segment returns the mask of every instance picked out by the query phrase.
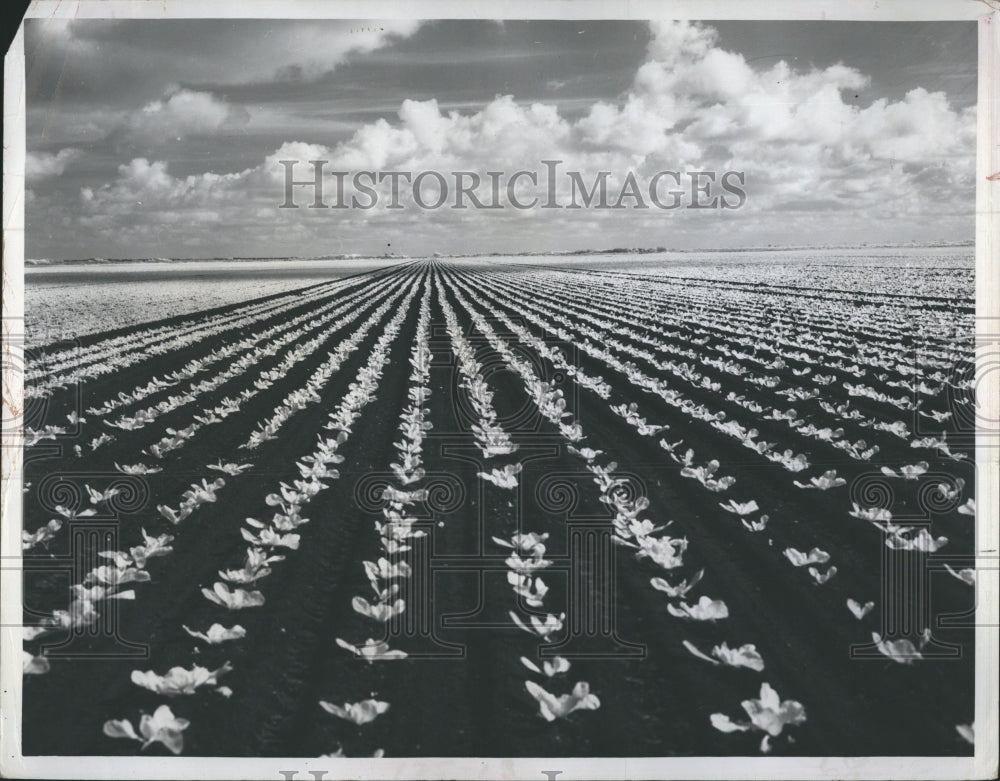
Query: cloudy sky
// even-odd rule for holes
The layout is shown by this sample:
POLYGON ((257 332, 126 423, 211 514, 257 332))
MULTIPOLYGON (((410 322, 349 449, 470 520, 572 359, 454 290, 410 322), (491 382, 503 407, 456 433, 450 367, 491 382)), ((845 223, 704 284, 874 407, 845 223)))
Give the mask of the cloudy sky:
POLYGON ((537 251, 629 246, 685 248, 972 239, 973 232, 976 68, 975 23, 657 22, 505 21, 28 21, 26 26, 27 108, 26 256, 36 258, 294 256, 336 254, 537 251), (611 192, 629 170, 647 178, 658 171, 745 171, 747 202, 742 209, 515 210, 385 209, 386 197, 375 209, 282 209, 285 159, 329 160, 328 171, 542 171, 540 160, 559 159, 589 182, 600 171, 610 171, 611 192))

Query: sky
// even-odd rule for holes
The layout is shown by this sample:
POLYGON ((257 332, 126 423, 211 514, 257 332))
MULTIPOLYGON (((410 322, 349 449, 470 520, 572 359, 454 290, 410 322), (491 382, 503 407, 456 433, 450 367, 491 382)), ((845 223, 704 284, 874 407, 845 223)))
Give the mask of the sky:
POLYGON ((31 20, 25 27, 27 106, 26 257, 55 259, 98 257, 269 257, 396 253, 405 255, 560 251, 620 247, 710 248, 972 240, 974 223, 976 36, 975 23, 522 21, 31 20), (388 182, 379 187, 375 208, 312 209, 309 188, 295 188, 296 209, 285 208, 284 160, 297 160, 296 179, 312 178, 308 160, 327 160, 326 171, 348 171, 347 200, 359 194, 350 181, 357 171, 426 171, 479 173, 481 202, 491 191, 485 172, 535 171, 544 182, 543 160, 561 160, 559 199, 568 204, 565 171, 577 171, 587 187, 605 170, 612 203, 632 171, 640 185, 640 197, 621 201, 621 209, 513 209, 502 186, 498 209, 454 209, 419 209, 404 183, 401 209, 388 208, 388 182), (736 209, 692 209, 689 171, 742 171, 746 201, 736 209), (659 171, 677 171, 684 194, 677 209, 655 208, 641 190, 659 171))

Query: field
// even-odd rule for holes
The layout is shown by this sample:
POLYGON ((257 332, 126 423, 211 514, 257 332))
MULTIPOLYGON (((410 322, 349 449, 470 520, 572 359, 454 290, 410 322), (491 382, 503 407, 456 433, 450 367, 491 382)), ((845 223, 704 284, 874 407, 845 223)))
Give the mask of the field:
POLYGON ((32 347, 138 324, 154 318, 163 319, 284 292, 337 277, 380 268, 392 262, 373 259, 360 260, 200 261, 164 261, 29 265, 25 272, 26 344, 32 347))
POLYGON ((974 701, 974 426, 972 265, 962 249, 728 255, 414 260, 256 292, 260 297, 162 313, 136 311, 77 341, 34 348, 26 369, 24 753, 244 756, 434 756, 969 755, 974 701))

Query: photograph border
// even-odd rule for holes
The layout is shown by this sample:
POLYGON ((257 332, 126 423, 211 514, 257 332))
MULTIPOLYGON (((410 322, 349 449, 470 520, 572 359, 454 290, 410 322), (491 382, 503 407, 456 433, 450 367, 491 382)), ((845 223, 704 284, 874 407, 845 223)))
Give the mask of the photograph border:
MULTIPOLYGON (((2 501, 0 589, 0 776, 22 778, 312 778, 311 772, 325 772, 324 778, 505 779, 643 779, 670 778, 977 779, 997 776, 998 553, 997 546, 1000 511, 1000 425, 976 430, 977 567, 975 748, 973 757, 912 757, 406 758, 362 759, 286 758, 24 757, 21 753, 21 484, 22 336, 9 333, 10 322, 24 317, 24 180, 26 130, 24 32, 23 23, 4 60, 3 260, 3 437, 0 446, 2 501)), ((978 25, 978 78, 975 252, 976 336, 994 338, 1000 317, 1000 248, 997 243, 1000 169, 1000 3, 995 0, 773 0, 764 3, 732 0, 581 0, 571 3, 564 0, 418 0, 406 3, 383 0, 253 0, 34 0, 25 18, 122 19, 294 18, 303 19, 618 19, 763 20, 976 21, 978 25)), ((976 384, 981 420, 1000 422, 1000 372, 995 355, 976 362, 976 384)))

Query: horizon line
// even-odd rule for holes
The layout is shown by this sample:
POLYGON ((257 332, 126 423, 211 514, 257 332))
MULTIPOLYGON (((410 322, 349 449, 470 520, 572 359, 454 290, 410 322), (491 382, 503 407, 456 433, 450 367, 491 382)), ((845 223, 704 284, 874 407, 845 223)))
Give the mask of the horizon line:
POLYGON ((367 253, 346 253, 282 256, 271 255, 253 256, 197 256, 175 257, 160 256, 59 258, 25 258, 23 263, 40 265, 97 262, 117 263, 138 262, 241 261, 276 260, 339 260, 388 259, 411 260, 427 258, 459 258, 575 256, 610 254, 644 254, 716 252, 746 252, 845 249, 880 249, 926 247, 975 247, 975 239, 953 241, 923 241, 809 245, 762 245, 743 247, 667 248, 619 247, 603 249, 471 253, 467 252, 447 253, 432 252, 412 255, 392 253, 375 254, 367 253))

